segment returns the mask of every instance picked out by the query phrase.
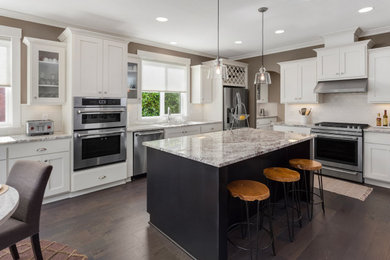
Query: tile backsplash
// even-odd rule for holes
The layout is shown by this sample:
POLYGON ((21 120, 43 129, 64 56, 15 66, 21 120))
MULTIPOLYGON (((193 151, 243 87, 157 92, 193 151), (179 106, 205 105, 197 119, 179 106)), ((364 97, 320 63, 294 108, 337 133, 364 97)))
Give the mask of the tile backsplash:
POLYGON ((354 123, 366 123, 373 126, 376 124, 377 113, 380 113, 382 117, 384 109, 390 110, 390 104, 371 104, 367 103, 367 93, 339 93, 337 94, 320 94, 320 104, 297 104, 285 105, 285 122, 300 122, 300 116, 298 112, 299 109, 304 107, 308 108, 312 108, 311 116, 309 118, 309 123, 316 123, 322 121, 349 122, 354 123))

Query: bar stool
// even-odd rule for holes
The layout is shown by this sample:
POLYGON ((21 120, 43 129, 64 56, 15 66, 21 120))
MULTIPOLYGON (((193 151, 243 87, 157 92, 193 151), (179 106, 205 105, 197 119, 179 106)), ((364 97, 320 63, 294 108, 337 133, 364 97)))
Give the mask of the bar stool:
POLYGON ((302 218, 300 206, 300 198, 295 193, 299 190, 299 186, 300 174, 296 171, 287 168, 273 167, 264 169, 264 174, 268 181, 273 181, 277 183, 281 183, 283 187, 284 199, 284 205, 286 210, 286 214, 287 224, 289 236, 290 241, 293 242, 294 238, 294 224, 298 220, 301 228, 302 226, 302 218), (290 207, 292 208, 292 214, 291 222, 288 211, 289 206, 288 199, 288 184, 291 184, 292 202, 290 207), (294 211, 298 212, 297 213, 297 219, 296 221, 294 215, 294 211), (298 185, 297 190, 295 185, 298 185))
POLYGON ((322 204, 322 210, 325 215, 325 208, 323 188, 322 173, 322 164, 316 161, 308 159, 290 159, 289 162, 290 166, 296 169, 302 170, 304 175, 306 201, 308 204, 307 211, 309 220, 312 220, 313 216, 313 204, 322 204), (320 194, 314 193, 314 173, 316 173, 318 177, 319 189, 320 194), (309 192, 309 188, 306 183, 307 177, 307 171, 309 172, 311 181, 311 187, 309 192), (320 202, 314 203, 313 194, 320 198, 320 202), (309 208, 310 205, 310 210, 309 208))
MULTIPOLYGON (((240 222, 235 223, 228 227, 228 232, 232 231, 236 227, 245 225, 247 228, 247 237, 250 244, 252 241, 250 229, 251 224, 256 226, 256 259, 257 259, 259 248, 259 232, 263 229, 267 232, 271 240, 271 244, 268 246, 261 249, 265 249, 272 245, 273 254, 276 255, 275 247, 274 242, 274 237, 272 225, 272 217, 270 214, 268 215, 269 223, 269 230, 263 227, 264 205, 262 205, 267 198, 268 200, 267 206, 269 210, 269 202, 270 192, 267 186, 259 182, 251 180, 237 180, 228 184, 227 187, 232 197, 237 198, 244 202, 245 206, 246 216, 246 221, 240 222), (249 202, 257 202, 256 219, 256 223, 250 222, 249 207, 249 202), (260 218, 260 226, 259 223, 259 216, 260 218)), ((250 251, 251 258, 252 260, 252 251, 253 247, 249 244, 249 247, 240 246, 236 244, 228 238, 228 241, 241 250, 250 251)))

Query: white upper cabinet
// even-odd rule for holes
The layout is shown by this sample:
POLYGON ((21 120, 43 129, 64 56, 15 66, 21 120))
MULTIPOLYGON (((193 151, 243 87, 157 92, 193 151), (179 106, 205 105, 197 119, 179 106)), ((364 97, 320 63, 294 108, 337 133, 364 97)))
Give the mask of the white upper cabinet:
POLYGON ((367 70, 367 50, 371 45, 371 40, 367 40, 365 41, 357 42, 351 45, 339 47, 316 49, 317 55, 317 73, 318 81, 340 80, 347 79, 367 78, 368 75, 367 70))
POLYGON ((195 66, 191 66, 191 103, 196 104, 201 104, 210 103, 212 102, 212 98, 213 80, 209 77, 208 76, 210 67, 206 65, 197 65, 195 66))
POLYGON ((28 104, 62 105, 65 101, 65 90, 66 84, 65 80, 66 62, 66 44, 64 43, 25 37, 23 41, 28 46, 28 59, 27 70, 28 75, 27 79, 28 91, 28 104))
POLYGON ((69 86, 71 86, 73 96, 106 97, 126 97, 127 81, 127 41, 113 36, 76 29, 68 28, 59 36, 60 41, 68 41, 68 50, 72 53, 67 57, 71 57, 71 62, 68 66, 68 70, 70 70, 71 74, 69 86))
POLYGON ((314 93, 314 89, 317 83, 316 70, 316 58, 312 58, 308 59, 298 60, 279 63, 281 67, 281 103, 318 103, 318 95, 314 93))
POLYGON ((369 50, 369 70, 368 93, 368 103, 390 103, 390 47, 386 47, 384 48, 380 48, 369 50))

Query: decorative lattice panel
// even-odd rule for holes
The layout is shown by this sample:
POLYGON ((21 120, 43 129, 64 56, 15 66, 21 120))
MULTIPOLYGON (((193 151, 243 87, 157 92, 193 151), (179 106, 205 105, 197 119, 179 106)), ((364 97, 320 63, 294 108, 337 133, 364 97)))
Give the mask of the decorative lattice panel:
POLYGON ((228 79, 224 80, 223 84, 229 86, 239 86, 246 87, 246 68, 244 67, 232 65, 226 65, 227 67, 227 78, 228 79))

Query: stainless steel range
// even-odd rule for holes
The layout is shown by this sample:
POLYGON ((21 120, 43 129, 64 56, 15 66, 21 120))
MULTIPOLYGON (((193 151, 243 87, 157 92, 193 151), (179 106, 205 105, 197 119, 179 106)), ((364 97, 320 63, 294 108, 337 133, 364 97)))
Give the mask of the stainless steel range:
POLYGON ((317 135, 314 142, 314 155, 315 159, 323 164, 322 174, 363 183, 363 129, 369 126, 366 124, 344 123, 328 122, 316 123, 312 129, 312 133, 317 135))
POLYGON ((79 170, 92 167, 124 161, 126 160, 126 121, 127 115, 126 98, 97 98, 75 97, 74 102, 74 170, 79 170))

